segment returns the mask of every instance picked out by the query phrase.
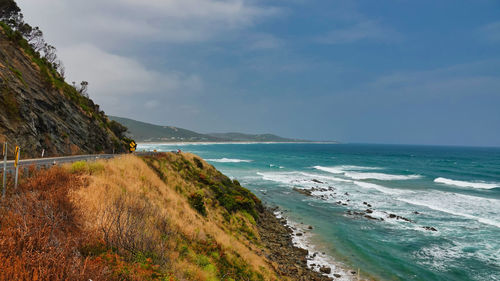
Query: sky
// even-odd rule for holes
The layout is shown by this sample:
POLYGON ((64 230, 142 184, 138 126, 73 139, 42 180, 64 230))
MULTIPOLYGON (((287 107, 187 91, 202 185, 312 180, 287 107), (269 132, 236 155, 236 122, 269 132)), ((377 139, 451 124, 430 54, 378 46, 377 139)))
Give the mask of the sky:
POLYGON ((172 125, 204 133, 217 132, 275 133, 282 136, 315 140, 336 140, 344 142, 443 145, 500 146, 500 2, 496 0, 431 0, 341 1, 323 0, 17 0, 28 23, 42 28, 46 40, 56 47, 66 69, 67 82, 88 80, 90 96, 106 113, 161 125, 172 125))

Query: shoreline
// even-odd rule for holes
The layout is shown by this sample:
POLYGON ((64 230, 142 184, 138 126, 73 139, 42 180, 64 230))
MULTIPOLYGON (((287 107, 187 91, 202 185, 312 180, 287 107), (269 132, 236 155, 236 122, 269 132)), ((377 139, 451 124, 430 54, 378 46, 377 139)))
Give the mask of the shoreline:
POLYGON ((340 144, 339 142, 331 141, 308 141, 286 142, 280 142, 250 141, 240 141, 218 142, 194 142, 196 141, 191 142, 187 141, 181 142, 157 142, 155 141, 151 142, 141 141, 137 141, 138 146, 143 145, 180 145, 178 146, 187 145, 205 145, 228 144, 340 144))
POLYGON ((273 264, 276 270, 285 275, 295 280, 312 281, 325 281, 338 280, 347 281, 356 280, 357 272, 352 270, 346 270, 344 266, 334 260, 334 258, 320 252, 312 245, 307 240, 309 231, 295 223, 288 220, 282 216, 283 212, 277 207, 271 208, 267 206, 262 213, 258 224, 257 224, 260 236, 263 243, 268 251, 265 255, 273 264))

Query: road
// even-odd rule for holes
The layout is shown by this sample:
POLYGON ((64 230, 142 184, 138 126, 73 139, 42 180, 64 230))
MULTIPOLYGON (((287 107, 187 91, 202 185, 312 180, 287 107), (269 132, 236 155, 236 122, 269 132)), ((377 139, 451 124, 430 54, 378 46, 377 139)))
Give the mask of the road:
MULTIPOLYGON (((108 159, 127 154, 94 154, 92 155, 82 155, 59 157, 42 158, 19 160, 19 166, 20 170, 29 167, 33 165, 38 168, 47 168, 51 166, 66 163, 70 163, 80 161, 93 161, 101 159, 108 159)), ((9 160, 11 161, 7 161, 7 172, 15 172, 14 160, 9 160)), ((141 156, 150 155, 155 152, 137 152, 133 154, 136 155, 141 156)), ((3 172, 3 160, 0 163, 0 168, 3 172)))

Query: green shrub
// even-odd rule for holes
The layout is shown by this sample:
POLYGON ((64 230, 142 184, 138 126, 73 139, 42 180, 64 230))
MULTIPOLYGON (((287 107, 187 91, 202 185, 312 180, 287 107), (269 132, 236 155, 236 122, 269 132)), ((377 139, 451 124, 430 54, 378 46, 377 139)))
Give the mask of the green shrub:
POLYGON ((201 191, 200 191, 193 193, 189 196, 188 201, 193 208, 198 211, 201 215, 206 216, 207 214, 203 198, 203 195, 201 191))
POLYGON ((199 159, 195 157, 193 159, 196 165, 199 169, 203 169, 204 165, 203 167, 203 164, 200 159, 199 159))
POLYGON ((79 161, 72 163, 71 168, 71 172, 74 173, 81 173, 86 172, 87 168, 87 165, 85 161, 79 161))

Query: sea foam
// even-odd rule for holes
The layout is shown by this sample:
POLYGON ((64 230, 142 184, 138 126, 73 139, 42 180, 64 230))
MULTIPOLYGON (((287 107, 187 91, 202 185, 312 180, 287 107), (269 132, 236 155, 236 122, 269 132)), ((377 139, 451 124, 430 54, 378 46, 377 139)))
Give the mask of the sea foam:
POLYGON ((337 174, 341 174, 352 179, 357 180, 371 179, 388 181, 395 180, 406 180, 417 179, 423 177, 420 175, 396 175, 383 173, 371 172, 360 172, 366 170, 379 170, 382 168, 376 167, 353 166, 351 165, 343 165, 341 166, 328 167, 320 166, 314 166, 315 169, 330 173, 337 174))
POLYGON ((246 162, 244 163, 252 162, 252 160, 237 159, 225 158, 221 158, 219 159, 206 159, 207 161, 223 163, 235 163, 246 162))
POLYGON ((496 183, 478 182, 474 182, 455 180, 449 179, 441 177, 437 177, 439 178, 434 179, 434 182, 449 185, 461 187, 468 187, 482 189, 491 189, 500 187, 500 183, 496 183))

